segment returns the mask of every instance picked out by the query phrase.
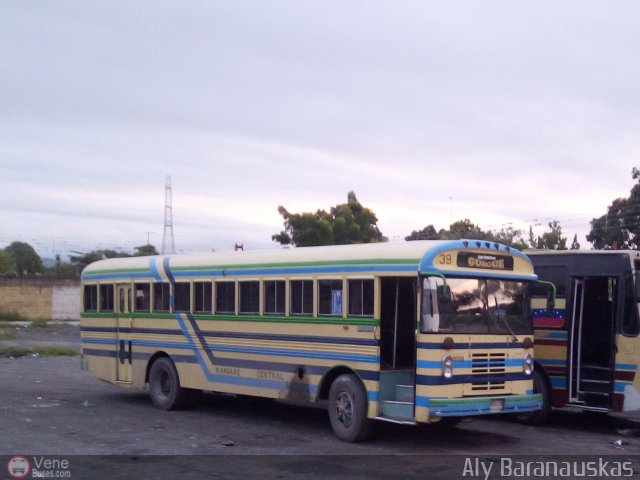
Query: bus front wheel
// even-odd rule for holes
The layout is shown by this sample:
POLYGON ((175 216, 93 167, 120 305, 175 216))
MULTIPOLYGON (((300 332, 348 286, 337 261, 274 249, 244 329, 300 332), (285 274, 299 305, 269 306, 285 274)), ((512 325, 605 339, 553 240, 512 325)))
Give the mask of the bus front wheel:
POLYGON ((542 409, 526 414, 519 415, 518 417, 521 422, 530 425, 534 425, 538 426, 543 425, 548 421, 551 414, 551 389, 545 375, 538 368, 534 368, 533 375, 533 386, 534 393, 542 394, 542 409))
POLYGON ((172 360, 166 356, 158 359, 152 364, 149 375, 149 386, 151 399, 156 407, 165 410, 173 410, 183 408, 187 402, 188 393, 186 389, 181 387, 177 370, 172 360))
POLYGON ((336 436, 340 439, 349 442, 356 442, 364 440, 369 436, 371 429, 371 422, 367 417, 368 398, 365 390, 358 378, 352 374, 344 374, 337 377, 331 386, 329 393, 328 412, 331 425, 336 436))

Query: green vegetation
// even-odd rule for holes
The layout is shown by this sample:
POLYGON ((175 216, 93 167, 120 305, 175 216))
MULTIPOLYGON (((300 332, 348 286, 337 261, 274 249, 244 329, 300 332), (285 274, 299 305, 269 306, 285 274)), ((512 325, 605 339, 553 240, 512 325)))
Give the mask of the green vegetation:
POLYGON ((387 240, 378 229, 376 215, 370 209, 363 207, 357 199, 354 192, 348 192, 348 202, 331 207, 329 212, 319 209, 315 212, 289 213, 284 206, 279 206, 278 211, 283 216, 285 229, 278 234, 272 235, 272 240, 284 245, 303 246, 338 245, 382 242, 387 240))
POLYGON ((14 340, 18 339, 18 335, 17 332, 13 331, 4 330, 0 330, 0 340, 14 340))
POLYGON ((633 167, 632 178, 637 182, 632 188, 629 197, 615 199, 609 207, 606 214, 591 221, 591 230, 586 239, 592 243, 595 249, 625 249, 636 250, 640 249, 640 170, 633 167))
POLYGON ((29 325, 29 328, 40 329, 45 329, 51 326, 48 321, 47 319, 39 318, 31 321, 29 325))
POLYGON ((42 346, 35 345, 31 346, 0 346, 0 358, 6 358, 11 357, 15 358, 27 356, 41 356, 45 357, 56 356, 74 356, 80 354, 77 350, 65 347, 51 346, 42 346))
POLYGON ((25 322, 29 321, 29 319, 14 311, 6 311, 0 310, 0 322, 25 322))

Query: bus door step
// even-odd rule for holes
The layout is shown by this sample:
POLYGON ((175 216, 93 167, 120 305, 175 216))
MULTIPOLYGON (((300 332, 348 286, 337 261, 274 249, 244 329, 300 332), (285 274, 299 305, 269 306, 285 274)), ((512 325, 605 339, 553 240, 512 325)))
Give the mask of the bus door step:
POLYGON ((403 401, 397 401, 387 400, 382 402, 381 411, 382 417, 390 419, 401 420, 414 420, 414 406, 413 402, 403 401))

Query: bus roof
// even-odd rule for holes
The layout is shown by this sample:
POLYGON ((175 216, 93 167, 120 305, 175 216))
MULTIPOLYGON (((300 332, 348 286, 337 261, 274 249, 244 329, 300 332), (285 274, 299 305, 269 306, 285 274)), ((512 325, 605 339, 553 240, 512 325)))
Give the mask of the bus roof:
MULTIPOLYGON (((505 256, 518 258, 520 268, 515 271, 499 271, 485 276, 518 277, 525 279, 535 279, 529 259, 519 251, 496 243, 474 240, 422 241, 379 243, 334 246, 290 248, 254 251, 236 251, 142 257, 115 258, 98 261, 87 266, 82 273, 82 280, 94 280, 120 278, 136 278, 153 277, 160 280, 169 276, 218 276, 310 273, 367 272, 388 272, 461 274, 460 270, 454 266, 442 267, 434 265, 436 256, 446 251, 465 250, 486 256, 505 256)), ((466 269, 482 277, 481 271, 466 269)))

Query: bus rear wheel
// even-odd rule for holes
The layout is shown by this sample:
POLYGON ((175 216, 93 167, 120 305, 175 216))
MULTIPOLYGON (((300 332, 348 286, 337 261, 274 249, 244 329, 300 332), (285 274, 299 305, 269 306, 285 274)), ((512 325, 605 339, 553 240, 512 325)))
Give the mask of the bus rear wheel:
POLYGON ((187 389, 181 387, 177 370, 172 360, 166 356, 158 359, 152 364, 149 375, 149 386, 151 399, 156 407, 165 410, 174 410, 182 408, 186 406, 189 395, 187 389))
POLYGON ((368 398, 365 390, 358 378, 352 374, 344 374, 337 377, 331 386, 329 393, 328 412, 331 425, 336 436, 340 439, 349 442, 358 442, 367 438, 371 431, 371 422, 367 417, 368 398))

